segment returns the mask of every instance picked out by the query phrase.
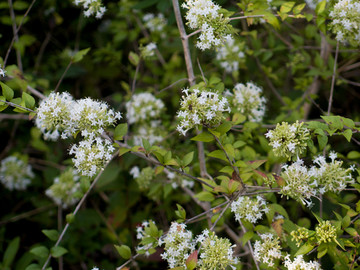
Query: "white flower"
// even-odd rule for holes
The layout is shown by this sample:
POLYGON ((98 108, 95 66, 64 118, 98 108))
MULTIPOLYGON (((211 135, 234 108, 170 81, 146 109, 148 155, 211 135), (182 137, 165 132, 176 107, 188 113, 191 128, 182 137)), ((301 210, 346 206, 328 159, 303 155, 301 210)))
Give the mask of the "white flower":
POLYGON ((131 100, 127 102, 125 106, 126 106, 127 112, 126 116, 129 124, 147 122, 152 119, 158 118, 163 111, 165 106, 162 100, 155 98, 155 96, 149 93, 139 93, 141 94, 136 94, 132 96, 131 100))
POLYGON ((5 77, 6 70, 5 70, 1 68, 1 63, 0 66, 0 76, 5 77))
POLYGON ((102 18, 106 10, 106 7, 104 7, 101 0, 74 0, 74 4, 78 6, 80 4, 82 4, 82 6, 84 9, 84 15, 85 17, 89 17, 94 14, 97 14, 94 16, 98 19, 102 18))
POLYGON ((34 174, 30 165, 29 165, 21 159, 15 156, 9 156, 1 161, 0 172, 0 181, 7 189, 12 190, 25 190, 31 183, 31 179, 34 178, 34 174))

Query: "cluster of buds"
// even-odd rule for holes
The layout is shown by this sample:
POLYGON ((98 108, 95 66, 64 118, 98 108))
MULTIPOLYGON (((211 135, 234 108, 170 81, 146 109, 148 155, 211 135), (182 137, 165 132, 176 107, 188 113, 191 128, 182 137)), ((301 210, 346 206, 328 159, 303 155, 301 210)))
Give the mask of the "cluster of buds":
POLYGON ((307 146, 307 142, 310 138, 309 130, 307 128, 303 127, 303 123, 296 122, 296 123, 290 125, 286 122, 282 122, 281 124, 277 124, 275 129, 268 131, 265 135, 270 141, 269 145, 273 146, 273 151, 275 155, 281 157, 285 157, 289 160, 293 157, 299 157, 305 150, 307 146))
POLYGON ((25 157, 21 158, 21 159, 14 155, 13 156, 9 156, 1 161, 0 172, 0 181, 7 189, 12 190, 25 190, 30 183, 32 178, 34 178, 34 174, 30 165, 28 165, 25 157))
POLYGON ((214 127, 220 124, 223 119, 225 118, 224 113, 226 111, 230 112, 227 99, 224 97, 219 96, 219 94, 215 92, 205 91, 201 91, 198 89, 184 89, 182 99, 180 105, 180 109, 177 113, 178 118, 180 119, 180 123, 177 127, 177 129, 181 134, 185 135, 188 130, 198 125, 202 125, 208 127, 214 127))
POLYGON ((75 5, 77 5, 81 4, 84 9, 84 15, 85 17, 89 17, 93 15, 98 19, 102 18, 106 10, 106 7, 104 7, 101 1, 102 0, 74 0, 75 5))
POLYGON ((233 247, 236 247, 230 243, 229 239, 225 238, 221 238, 215 235, 215 233, 204 230, 202 234, 196 237, 196 241, 201 244, 200 251, 200 258, 198 262, 198 270, 219 269, 225 269, 229 266, 233 267, 233 265, 238 263, 238 259, 233 257, 233 247))
POLYGON ((225 42, 223 46, 219 47, 216 53, 216 59, 220 64, 221 67, 225 69, 225 72, 230 73, 238 71, 241 64, 245 62, 244 46, 244 42, 240 42, 229 35, 228 34, 225 38, 225 42))
POLYGON ((231 210, 235 215, 235 219, 239 222, 241 222, 241 219, 245 220, 251 223, 255 224, 258 220, 262 218, 263 214, 263 213, 267 213, 270 209, 266 207, 266 202, 262 197, 258 196, 255 198, 251 198, 247 196, 240 196, 236 201, 232 202, 231 206, 231 210))
POLYGON ((325 221, 321 221, 315 229, 316 234, 316 238, 318 242, 318 244, 332 242, 336 240, 336 228, 330 223, 331 222, 327 220, 325 221))
POLYGON ((143 168, 140 172, 140 169, 136 166, 130 170, 130 173, 138 184, 140 190, 147 190, 150 186, 155 175, 155 170, 150 167, 143 168))
POLYGON ((166 25, 167 25, 167 21, 163 14, 161 13, 160 13, 156 15, 152 13, 149 13, 144 15, 143 19, 145 27, 149 29, 151 33, 152 32, 162 32, 166 25))
POLYGON ((330 13, 330 17, 332 20, 330 24, 330 27, 333 33, 336 34, 336 39, 341 42, 345 43, 349 43, 353 46, 360 46, 360 2, 356 0, 339 0, 334 6, 330 13))
POLYGON ((280 259, 282 257, 280 244, 279 239, 279 238, 270 233, 265 233, 267 234, 261 234, 260 236, 262 240, 260 241, 255 241, 254 248, 254 256, 256 260, 265 264, 269 267, 271 267, 275 266, 275 261, 276 259, 280 259))
POLYGON ((188 10, 185 16, 191 29, 201 29, 201 34, 197 43, 197 47, 202 50, 209 49, 213 47, 217 47, 221 45, 227 36, 230 32, 231 26, 229 23, 229 18, 223 15, 220 11, 221 7, 210 0, 187 0, 183 3, 182 7, 188 10))
POLYGON ((49 197, 58 205, 65 209, 73 205, 83 196, 83 192, 81 187, 80 178, 76 171, 71 168, 62 173, 60 176, 55 178, 53 184, 46 190, 45 194, 49 197))
POLYGON ((232 94, 231 92, 229 100, 234 109, 244 115, 249 121, 256 122, 261 122, 265 113, 265 107, 266 99, 262 96, 262 89, 254 84, 249 82, 245 85, 240 83, 235 85, 234 89, 232 94))

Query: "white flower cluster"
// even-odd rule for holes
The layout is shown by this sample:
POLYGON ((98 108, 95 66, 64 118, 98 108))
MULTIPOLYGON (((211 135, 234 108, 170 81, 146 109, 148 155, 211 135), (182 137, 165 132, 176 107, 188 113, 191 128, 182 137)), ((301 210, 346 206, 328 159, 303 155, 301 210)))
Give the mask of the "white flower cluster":
POLYGON ((1 67, 1 63, 0 65, 0 76, 5 77, 5 75, 6 71, 2 68, 1 67))
POLYGON ((86 139, 78 144, 71 146, 70 153, 75 155, 73 161, 78 171, 83 175, 91 177, 111 159, 114 148, 109 140, 104 140, 99 137, 105 130, 109 126, 114 125, 117 120, 121 119, 121 114, 110 109, 106 103, 87 98, 74 101, 72 96, 66 92, 61 94, 53 92, 41 102, 37 111, 37 117, 35 121, 36 126, 40 129, 43 134, 45 139, 55 140, 59 138, 65 139, 72 135, 75 136, 79 133, 86 139))
POLYGON ((4 186, 10 190, 25 190, 31 182, 31 180, 34 176, 31 166, 26 163, 21 159, 15 156, 9 156, 1 161, 0 172, 0 181, 4 186))
POLYGON ((72 132, 70 128, 70 114, 73 108, 74 101, 71 95, 67 92, 59 93, 52 92, 49 96, 41 101, 37 110, 37 115, 35 119, 35 125, 40 129, 44 136, 46 140, 56 140, 60 137, 66 139, 72 132))
MULTIPOLYGON (((136 237, 138 240, 142 240, 147 237, 152 237, 146 231, 150 226, 150 222, 155 224, 155 222, 151 220, 147 221, 143 221, 140 226, 137 226, 136 230, 137 234, 136 237)), ((153 243, 149 243, 151 244, 144 245, 140 245, 136 247, 137 252, 141 254, 146 254, 144 255, 148 256, 154 252, 151 251, 155 251, 152 249, 154 248, 153 243)))
POLYGON ((194 184, 194 181, 190 180, 187 180, 183 178, 177 176, 175 173, 165 170, 165 172, 167 176, 167 178, 171 180, 171 185, 173 189, 175 189, 180 186, 182 187, 193 188, 194 184))
POLYGON ((261 234, 260 236, 262 240, 263 241, 256 241, 254 245, 254 256, 256 260, 265 264, 269 267, 272 267, 276 264, 274 263, 276 259, 280 259, 282 257, 281 252, 281 248, 279 244, 279 238, 270 233, 265 233, 267 234, 261 234))
POLYGON ((266 101, 265 97, 261 96, 262 94, 262 89, 254 84, 249 82, 245 85, 240 83, 236 84, 233 90, 233 94, 231 94, 230 98, 230 102, 234 108, 234 109, 238 111, 245 116, 246 116, 249 121, 256 122, 261 122, 265 113, 265 105, 266 101))
POLYGON ((257 198, 251 198, 247 196, 240 196, 236 201, 232 202, 231 206, 231 210, 235 215, 235 219, 240 223, 242 218, 243 219, 248 221, 254 224, 260 219, 262 218, 263 214, 263 213, 267 213, 270 209, 266 207, 266 201, 260 196, 255 197, 257 198))
POLYGON ((281 157, 285 157, 289 160, 293 157, 299 157, 305 150, 307 146, 307 142, 310 138, 310 134, 308 129, 303 126, 303 122, 299 123, 298 121, 290 125, 286 122, 278 123, 274 130, 269 130, 265 135, 270 141, 269 145, 273 146, 273 151, 275 155, 281 157))
POLYGON ((70 129, 74 132, 80 131, 82 136, 91 139, 103 133, 105 128, 115 124, 116 120, 120 120, 122 115, 118 112, 115 113, 112 109, 109 109, 107 104, 103 102, 99 101, 92 100, 91 98, 84 98, 76 101, 73 105, 70 114, 70 121, 69 125, 70 129))
POLYGON ((144 168, 140 171, 139 167, 135 166, 128 172, 131 174, 137 183, 139 187, 140 190, 147 190, 150 186, 155 176, 155 170, 150 167, 148 167, 144 168))
POLYGON ((337 158, 337 154, 335 152, 331 152, 329 155, 331 162, 327 164, 325 157, 319 156, 313 160, 314 164, 318 165, 319 167, 314 166, 310 168, 309 173, 311 175, 316 179, 319 186, 319 193, 322 194, 329 191, 331 192, 338 193, 346 188, 346 184, 353 184, 354 180, 350 172, 354 170, 353 166, 347 169, 342 168, 343 161, 334 160, 337 158))
POLYGON ((290 165, 286 165, 282 166, 283 172, 282 170, 281 176, 284 180, 284 183, 279 193, 288 197, 290 197, 300 202, 309 207, 312 206, 311 197, 317 195, 317 183, 309 173, 307 168, 304 164, 303 160, 299 159, 290 165))
POLYGON ((163 240, 159 239, 159 245, 165 244, 164 248, 165 252, 161 254, 161 257, 168 262, 169 268, 180 267, 186 267, 186 261, 189 256, 195 249, 195 245, 192 239, 192 232, 187 230, 186 229, 186 225, 173 222, 170 227, 169 231, 163 240))
POLYGON ((339 41, 344 43, 349 42, 353 46, 360 46, 360 2, 357 0, 339 0, 334 6, 332 11, 330 13, 330 18, 333 20, 330 24, 331 29, 334 34, 336 34, 336 39, 339 41))
POLYGON ((152 32, 162 32, 164 28, 167 24, 167 21, 162 13, 160 13, 156 15, 152 13, 149 13, 144 15, 143 20, 145 24, 145 27, 149 29, 152 32))
POLYGON ((237 258, 233 257, 233 248, 237 245, 232 245, 228 238, 220 238, 212 232, 209 232, 207 229, 201 234, 196 237, 196 242, 200 243, 200 258, 198 261, 198 270, 219 269, 226 269, 228 266, 233 267, 233 265, 238 263, 237 258))
POLYGON ((153 145, 162 141, 163 141, 165 133, 164 134, 163 126, 162 126, 160 121, 158 120, 153 120, 149 122, 142 124, 138 126, 133 137, 133 141, 134 145, 142 145, 142 139, 146 139, 151 145, 153 145))
POLYGON ((230 107, 228 106, 228 102, 226 98, 219 96, 219 94, 215 92, 205 91, 201 91, 198 89, 184 89, 182 99, 180 103, 181 108, 177 113, 178 118, 180 119, 180 123, 177 127, 177 129, 181 134, 185 135, 188 130, 198 125, 203 125, 209 127, 213 127, 218 125, 225 117, 223 112, 227 111, 230 112, 230 107))
POLYGON ((140 123, 145 123, 152 119, 159 118, 164 109, 164 104, 161 99, 154 98, 156 97, 150 93, 141 93, 139 94, 134 94, 131 99, 131 100, 126 103, 127 115, 127 119, 129 124, 140 123))
POLYGON ((295 257, 293 261, 290 259, 290 255, 289 254, 285 257, 284 266, 289 270, 321 270, 321 265, 317 262, 315 261, 305 262, 303 258, 303 255, 299 255, 295 257))
POLYGON ((46 190, 45 194, 49 197, 58 205, 65 209, 73 205, 80 199, 83 194, 80 184, 80 176, 71 168, 62 173, 59 177, 56 177, 53 184, 46 190))
POLYGON ((338 154, 331 152, 329 156, 332 162, 327 163, 325 157, 321 156, 316 157, 312 162, 318 166, 312 166, 311 168, 307 168, 302 160, 300 159, 290 165, 285 165, 282 167, 283 171, 281 175, 284 181, 280 193, 284 195, 292 198, 310 207, 312 204, 310 198, 319 194, 323 194, 327 192, 332 192, 337 193, 345 189, 347 185, 354 183, 351 173, 355 168, 352 166, 346 169, 342 167, 343 162, 336 160, 338 154))
POLYGON ((223 45, 219 47, 216 53, 216 60, 219 61, 221 67, 224 68, 227 73, 231 73, 239 70, 240 64, 244 62, 245 60, 245 55, 243 51, 244 49, 244 43, 241 43, 236 40, 229 35, 225 36, 225 41, 223 45))
POLYGON ((113 151, 114 152, 115 148, 112 145, 111 141, 97 137, 95 138, 87 138, 81 141, 77 144, 74 144, 70 149, 69 153, 76 156, 72 159, 76 168, 82 175, 91 177, 95 175, 99 170, 103 168, 106 163, 111 160, 113 151))
POLYGON ((202 50, 209 49, 212 47, 218 47, 222 43, 229 31, 229 19, 221 14, 220 11, 221 7, 210 0, 186 0, 182 5, 183 8, 188 9, 186 14, 186 18, 191 29, 201 29, 201 34, 198 41, 196 46, 202 50))
POLYGON ((90 17, 90 16, 95 14, 95 17, 98 19, 102 18, 106 10, 106 7, 104 7, 101 1, 102 0, 74 0, 75 5, 77 5, 81 4, 83 7, 85 11, 84 12, 84 16, 86 17, 90 17))
POLYGON ((155 54, 155 51, 157 47, 156 43, 152 42, 145 46, 141 46, 140 49, 141 57, 144 59, 152 58, 155 54))
POLYGON ((51 92, 49 96, 41 101, 37 110, 37 116, 35 120, 35 124, 41 131, 44 135, 44 138, 50 140, 57 140, 61 135, 61 139, 65 139, 72 135, 76 135, 80 131, 82 136, 89 138, 93 138, 103 132, 105 128, 111 125, 114 125, 117 119, 121 119, 121 114, 118 112, 115 113, 112 109, 108 109, 108 105, 105 102, 95 101, 90 98, 82 99, 75 101, 70 94, 66 92, 60 93, 51 92))

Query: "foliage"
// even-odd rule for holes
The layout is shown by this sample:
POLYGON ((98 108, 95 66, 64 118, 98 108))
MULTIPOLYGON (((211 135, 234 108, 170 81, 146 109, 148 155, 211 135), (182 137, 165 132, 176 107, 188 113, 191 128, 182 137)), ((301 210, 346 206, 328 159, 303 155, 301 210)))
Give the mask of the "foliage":
POLYGON ((358 103, 360 4, 356 1, 209 0, 116 0, 34 1, 0 0, 1 47, 0 62, 0 130, 3 143, 0 148, 0 217, 0 269, 30 270, 47 269, 285 269, 358 269, 360 264, 359 135, 360 128, 358 103))

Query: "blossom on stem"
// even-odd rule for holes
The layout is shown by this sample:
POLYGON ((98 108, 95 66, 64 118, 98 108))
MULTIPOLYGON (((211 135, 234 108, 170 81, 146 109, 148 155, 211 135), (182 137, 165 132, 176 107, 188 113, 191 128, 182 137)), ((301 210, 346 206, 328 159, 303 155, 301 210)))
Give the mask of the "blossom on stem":
POLYGON ((198 89, 184 89, 182 99, 180 103, 180 110, 176 113, 181 123, 177 126, 177 130, 182 134, 185 135, 188 130, 198 125, 203 125, 209 127, 214 127, 220 124, 223 119, 225 118, 224 113, 226 111, 230 111, 226 97, 221 97, 218 93, 214 92, 206 91, 201 91, 198 89))
POLYGON ((213 2, 212 0, 186 0, 182 5, 182 7, 188 10, 185 17, 190 28, 193 29, 200 29, 201 33, 198 39, 199 39, 196 46, 202 50, 209 49, 213 47, 219 47, 225 39, 227 35, 231 32, 231 26, 229 23, 229 18, 223 15, 220 11, 221 7, 213 2))
POLYGON ((307 142, 310 138, 309 130, 303 126, 303 122, 301 123, 297 122, 290 125, 286 122, 278 123, 274 130, 269 130, 265 135, 270 141, 269 145, 273 146, 273 151, 275 155, 281 157, 285 157, 289 160, 293 157, 299 157, 305 150, 307 146, 307 142))
POLYGON ((129 124, 140 123, 146 123, 150 120, 154 119, 159 118, 165 107, 163 101, 160 99, 155 98, 155 96, 150 93, 141 93, 139 94, 134 94, 131 99, 131 100, 127 102, 125 106, 126 106, 127 112, 126 116, 129 124))
POLYGON ((70 114, 74 107, 74 101, 72 96, 68 92, 58 93, 52 92, 49 96, 41 101, 36 111, 37 115, 35 119, 35 123, 36 127, 40 129, 44 136, 45 140, 51 140, 56 141, 61 135, 61 138, 67 138, 71 134, 71 130, 70 126, 71 120, 70 114))
POLYGON ((255 198, 251 198, 247 196, 240 196, 237 200, 231 203, 231 210, 235 215, 235 219, 240 223, 242 218, 243 219, 254 224, 260 219, 262 218, 263 214, 263 213, 267 213, 269 210, 266 206, 266 202, 262 197, 258 196, 255 198))
POLYGON ((95 138, 87 138, 72 146, 69 152, 70 154, 74 154, 73 162, 78 172, 85 176, 93 177, 99 170, 103 168, 106 163, 111 160, 113 153, 115 149, 109 140, 97 137, 95 138))
POLYGON ((280 245, 279 238, 270 233, 265 233, 267 234, 261 234, 260 237, 261 237, 261 241, 257 240, 254 245, 254 257, 256 260, 265 264, 269 267, 271 267, 275 266, 275 261, 276 259, 280 259, 282 257, 281 253, 281 249, 280 245))
POLYGON ((225 38, 224 44, 217 49, 216 54, 216 59, 220 64, 221 67, 224 68, 227 73, 230 73, 238 71, 241 64, 245 62, 244 46, 244 42, 240 42, 232 37, 231 35, 226 35, 225 38))
POLYGON ((233 90, 233 94, 230 93, 229 101, 232 105, 234 109, 244 115, 249 121, 256 122, 261 122, 265 113, 265 107, 266 99, 262 96, 262 89, 254 84, 249 82, 245 85, 240 83, 236 84, 233 90))
POLYGON ((295 257, 293 261, 290 259, 290 255, 289 254, 285 257, 284 266, 289 270, 321 270, 321 265, 317 262, 315 261, 305 262, 303 258, 303 255, 299 255, 295 257))
POLYGON ((9 156, 1 161, 0 170, 0 181, 7 189, 12 190, 25 190, 30 183, 32 178, 34 178, 34 174, 30 165, 22 159, 18 158, 17 156, 13 155, 14 156, 9 156))
POLYGON ((84 9, 84 15, 85 17, 89 17, 93 15, 98 19, 102 18, 106 10, 106 7, 104 7, 102 1, 100 0, 74 0, 75 5, 77 5, 81 4, 84 9))
POLYGON ((329 15, 331 20, 330 24, 330 28, 335 35, 337 40, 343 43, 349 43, 353 46, 360 46, 360 2, 356 0, 338 0, 333 7, 329 15))
POLYGON ((80 177, 74 169, 70 168, 65 171, 58 177, 54 178, 54 183, 46 190, 45 194, 49 197, 58 205, 65 209, 73 205, 82 197, 83 193, 81 189, 80 181, 80 177))

